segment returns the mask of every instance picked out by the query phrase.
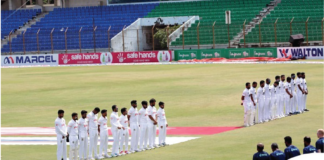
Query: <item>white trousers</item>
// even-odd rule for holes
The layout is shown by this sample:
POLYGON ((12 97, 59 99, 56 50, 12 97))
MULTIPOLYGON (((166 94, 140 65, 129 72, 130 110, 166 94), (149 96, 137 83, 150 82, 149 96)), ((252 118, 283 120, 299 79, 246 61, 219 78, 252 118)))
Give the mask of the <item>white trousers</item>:
POLYGON ((272 96, 271 98, 270 113, 270 119, 272 119, 276 118, 277 114, 277 97, 276 96, 272 96))
POLYGON ((303 111, 303 94, 301 92, 297 92, 297 97, 298 101, 297 99, 298 105, 298 111, 301 112, 303 111))
POLYGON ((89 158, 87 157, 87 153, 88 141, 88 137, 87 135, 83 137, 79 136, 79 144, 80 142, 79 151, 79 155, 80 159, 84 158, 83 159, 89 158))
POLYGON ((256 105, 255 107, 252 101, 251 103, 251 108, 252 106, 251 110, 251 114, 250 117, 249 125, 253 125, 256 121, 257 123, 256 116, 256 105))
POLYGON ((160 144, 165 143, 166 137, 166 130, 167 132, 166 124, 162 123, 159 123, 159 144, 162 145, 160 144))
POLYGON ((270 118, 270 112, 271 102, 271 98, 269 97, 265 97, 264 106, 264 121, 271 119, 270 118))
POLYGON ((249 122, 250 124, 251 114, 251 103, 245 104, 243 102, 244 110, 244 125, 246 126, 250 125, 249 122))
POLYGON ((156 144, 155 145, 156 130, 156 125, 152 125, 154 124, 150 121, 148 125, 148 133, 149 141, 149 145, 152 149, 156 144))
POLYGON ((279 116, 284 117, 284 111, 285 101, 286 103, 285 99, 285 95, 284 94, 280 94, 279 97, 280 97, 279 102, 279 116))
POLYGON ((69 136, 70 150, 69 155, 69 159, 72 160, 77 160, 78 158, 78 151, 77 153, 78 149, 78 136, 69 136))
POLYGON ((128 145, 129 137, 129 133, 128 128, 125 128, 125 130, 122 130, 120 136, 120 142, 119 146, 120 144, 119 148, 122 152, 123 149, 123 145, 125 145, 125 151, 128 151, 128 145))
POLYGON ((94 156, 97 157, 98 157, 97 147, 98 143, 98 130, 89 130, 90 141, 89 150, 89 157, 90 159, 94 157, 92 157, 93 152, 94 152, 94 156))
POLYGON ((259 123, 264 122, 264 99, 260 98, 262 99, 258 100, 258 115, 259 123))
POLYGON ((120 129, 114 128, 111 129, 113 137, 114 140, 112 149, 112 153, 116 153, 119 154, 119 147, 120 133, 120 129))
POLYGON ((140 131, 139 146, 140 150, 142 150, 147 147, 148 141, 148 125, 147 123, 145 124, 140 124, 140 131))
POLYGON ((290 111, 291 113, 290 107, 291 109, 291 103, 292 97, 291 99, 289 95, 286 95, 285 98, 285 114, 286 116, 289 115, 290 111))
POLYGON ((63 140, 62 135, 57 135, 57 160, 62 160, 63 157, 63 160, 67 160, 67 151, 66 140, 66 136, 63 140))
POLYGON ((109 138, 108 134, 108 130, 100 130, 100 139, 99 154, 99 158, 102 154, 107 155, 108 155, 107 151, 108 147, 108 136, 109 138))
POLYGON ((138 144, 139 136, 138 138, 140 131, 139 132, 139 127, 136 123, 135 125, 130 125, 131 131, 131 151, 139 150, 138 149, 138 144))
POLYGON ((295 91, 293 91, 293 98, 291 100, 291 111, 292 113, 296 112, 298 101, 297 102, 297 98, 298 100, 297 95, 295 91))
POLYGON ((304 98, 304 109, 306 109, 306 107, 307 95, 305 93, 304 98))

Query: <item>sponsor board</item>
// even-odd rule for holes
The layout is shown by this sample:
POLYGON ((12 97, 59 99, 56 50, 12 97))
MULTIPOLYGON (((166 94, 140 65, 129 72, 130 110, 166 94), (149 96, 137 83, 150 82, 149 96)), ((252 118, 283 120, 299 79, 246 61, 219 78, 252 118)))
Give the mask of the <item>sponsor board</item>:
POLYGON ((112 52, 112 63, 138 63, 157 62, 171 62, 172 60, 172 55, 171 51, 143 51, 141 52, 112 52))
POLYGON ((112 61, 112 57, 110 53, 108 52, 104 53, 79 53, 63 54, 59 54, 59 65, 63 65, 78 64, 100 64, 111 63, 112 61))
POLYGON ((259 49, 253 49, 253 55, 250 56, 252 57, 275 57, 276 55, 275 56, 276 49, 274 48, 263 48, 259 49))
POLYGON ((15 55, 1 56, 1 65, 4 66, 38 66, 47 65, 51 66, 54 65, 58 65, 58 55, 56 54, 41 54, 37 55, 15 55))
POLYGON ((322 46, 315 46, 311 47, 283 47, 277 48, 277 58, 298 58, 315 59, 323 59, 323 55, 324 47, 322 46))
POLYGON ((176 51, 175 54, 175 59, 178 60, 186 60, 193 59, 197 59, 198 52, 195 50, 178 50, 180 51, 176 51))
POLYGON ((250 52, 250 49, 230 49, 228 50, 229 54, 228 53, 229 58, 242 58, 251 57, 251 53, 253 52, 250 52))

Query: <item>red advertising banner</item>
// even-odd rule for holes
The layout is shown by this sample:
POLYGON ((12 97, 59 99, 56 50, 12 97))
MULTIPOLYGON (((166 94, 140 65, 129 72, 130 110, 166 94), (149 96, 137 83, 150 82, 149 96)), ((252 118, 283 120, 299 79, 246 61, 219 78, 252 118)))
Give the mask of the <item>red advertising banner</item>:
POLYGON ((171 51, 145 51, 141 52, 115 52, 109 53, 111 52, 95 53, 81 53, 63 54, 59 54, 59 65, 83 64, 98 64, 119 63, 138 63, 159 62, 168 62, 172 61, 172 55, 171 51))

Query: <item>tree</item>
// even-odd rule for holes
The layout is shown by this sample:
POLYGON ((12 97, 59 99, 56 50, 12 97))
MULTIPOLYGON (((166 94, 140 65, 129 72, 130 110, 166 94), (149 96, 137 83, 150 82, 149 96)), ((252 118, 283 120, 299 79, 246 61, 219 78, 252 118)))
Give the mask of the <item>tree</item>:
MULTIPOLYGON (((160 44, 162 49, 167 49, 167 28, 157 28, 157 32, 155 32, 154 37, 154 39, 158 40, 160 44)), ((169 35, 174 32, 174 31, 180 27, 179 25, 174 25, 176 26, 173 26, 168 29, 169 35)))

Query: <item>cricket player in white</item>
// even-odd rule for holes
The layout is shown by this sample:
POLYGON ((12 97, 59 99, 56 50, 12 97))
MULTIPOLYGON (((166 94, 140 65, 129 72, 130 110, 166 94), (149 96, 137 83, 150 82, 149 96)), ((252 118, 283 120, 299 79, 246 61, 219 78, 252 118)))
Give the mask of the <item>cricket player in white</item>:
POLYGON ((100 159, 98 155, 97 149, 98 141, 98 117, 97 113, 101 112, 99 111, 101 110, 97 107, 87 115, 88 120, 89 124, 89 134, 90 138, 89 155, 89 159, 93 159, 92 155, 94 151, 95 160, 96 159, 100 159))
POLYGON ((264 80, 261 80, 260 82, 260 86, 257 91, 257 95, 258 109, 258 115, 259 123, 263 123, 265 118, 264 117, 264 102, 265 100, 264 95, 264 91, 263 86, 264 88, 264 82, 265 84, 264 80))
POLYGON ((121 111, 122 115, 120 117, 119 121, 120 123, 123 127, 122 133, 120 135, 120 144, 119 149, 121 150, 120 153, 121 154, 129 154, 128 149, 129 134, 128 127, 128 123, 129 125, 127 114, 127 110, 126 108, 122 108, 121 111), (125 146, 125 150, 123 152, 123 145, 125 146))
POLYGON ((55 131, 57 135, 57 160, 67 160, 67 148, 66 144, 67 130, 64 117, 64 112, 63 110, 59 110, 58 112, 58 116, 55 121, 55 131))
POLYGON ((108 133, 107 120, 108 122, 107 115, 107 110, 103 109, 102 111, 101 109, 101 117, 99 119, 98 124, 100 139, 99 156, 100 158, 102 155, 106 158, 110 158, 110 157, 107 152, 108 146, 108 133))
POLYGON ((80 118, 79 123, 78 131, 79 135, 79 144, 80 142, 79 151, 79 156, 80 160, 87 160, 87 156, 88 138, 88 119, 86 118, 87 116, 87 111, 83 110, 82 109, 81 114, 82 118, 80 118))
POLYGON ((269 78, 267 78, 266 81, 266 83, 263 89, 264 91, 264 95, 265 99, 264 104, 264 121, 267 122, 270 120, 271 100, 271 96, 269 86, 270 88, 270 82, 271 82, 269 78))
POLYGON ((242 100, 241 105, 243 105, 244 109, 244 126, 247 127, 249 126, 250 119, 251 113, 251 97, 249 89, 250 91, 250 83, 248 82, 246 83, 246 87, 243 91, 243 93, 241 99, 242 100))
POLYGON ((155 143, 156 131, 157 119, 156 114, 156 110, 155 105, 156 101, 153 97, 149 102, 150 104, 147 109, 148 115, 149 116, 148 127, 149 145, 149 149, 152 149, 157 147, 155 143))
POLYGON ((291 78, 289 77, 287 77, 287 82, 285 84, 285 93, 286 91, 285 99, 286 103, 285 110, 285 115, 287 116, 291 113, 290 109, 291 105, 291 100, 293 96, 291 88, 291 83, 290 85, 291 78))
POLYGON ((298 105, 297 96, 296 90, 297 86, 296 85, 295 74, 291 74, 291 83, 290 81, 292 93, 293 96, 291 100, 291 110, 292 114, 296 113, 297 103, 298 105))
POLYGON ((128 114, 128 119, 130 124, 131 134, 131 152, 139 152, 138 147, 140 129, 139 131, 138 116, 137 104, 136 100, 132 100, 131 103, 132 107, 129 109, 128 114))
POLYGON ((110 116, 111 130, 113 137, 114 140, 112 150, 111 157, 120 156, 119 151, 119 144, 120 136, 120 132, 123 127, 124 130, 124 128, 120 123, 118 113, 118 109, 116 105, 113 105, 112 107, 112 111, 113 111, 110 116))
POLYGON ((296 91, 297 89, 297 97, 298 101, 297 99, 298 105, 298 110, 301 114, 303 112, 303 108, 302 105, 303 101, 302 97, 303 99, 304 90, 302 89, 301 80, 301 73, 299 72, 298 71, 297 76, 298 77, 296 81, 297 86, 296 91))
POLYGON ((257 82, 253 82, 252 85, 252 86, 249 91, 249 92, 251 99, 251 114, 249 124, 250 126, 254 125, 255 121, 256 122, 258 121, 254 119, 257 117, 255 116, 256 114, 256 103, 257 105, 256 92, 257 82))
POLYGON ((276 87, 280 84, 277 82, 278 81, 274 82, 273 86, 270 87, 271 101, 271 108, 270 110, 271 120, 275 120, 273 119, 277 118, 277 92, 278 88, 276 87))
POLYGON ((304 95, 304 102, 303 100, 304 104, 304 111, 309 111, 306 107, 306 103, 308 92, 307 85, 305 77, 305 73, 303 72, 301 73, 302 77, 302 78, 304 82, 304 88, 303 86, 305 94, 304 95))
POLYGON ((72 113, 72 120, 69 121, 68 125, 68 129, 67 131, 69 135, 70 150, 69 155, 69 160, 78 160, 78 125, 79 127, 78 121, 78 117, 77 113, 72 113))
POLYGON ((279 91, 280 89, 279 100, 278 98, 279 102, 279 108, 278 106, 279 111, 280 115, 279 113, 280 118, 283 118, 284 116, 284 108, 286 100, 285 101, 286 94, 284 84, 285 86, 285 75, 281 75, 281 81, 279 83, 279 91))
POLYGON ((166 137, 166 133, 168 125, 165 114, 164 107, 164 102, 159 102, 159 108, 157 112, 157 117, 159 129, 159 146, 166 146, 166 141, 165 143, 166 137))
POLYGON ((147 110, 147 105, 148 105, 147 101, 142 101, 142 107, 139 111, 139 117, 140 131, 139 148, 141 150, 147 150, 148 140, 148 114, 146 108, 147 110))

